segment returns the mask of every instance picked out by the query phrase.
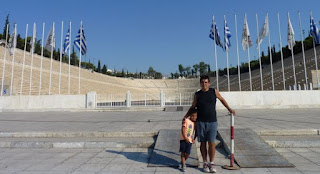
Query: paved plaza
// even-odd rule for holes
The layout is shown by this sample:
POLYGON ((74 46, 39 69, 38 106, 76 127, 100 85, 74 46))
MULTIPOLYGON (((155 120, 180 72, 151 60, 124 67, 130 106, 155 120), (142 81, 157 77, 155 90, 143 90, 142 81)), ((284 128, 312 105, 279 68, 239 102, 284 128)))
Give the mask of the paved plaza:
MULTIPOLYGON (((90 149, 82 148, 75 149, 61 148, 0 148, 0 173, 35 174, 52 173, 56 174, 73 173, 89 174, 98 173, 181 173, 178 168, 164 167, 147 167, 153 149, 144 147, 140 148, 114 147, 103 147, 90 149)), ((27 112, 15 112, 0 113, 0 133, 24 132, 26 133, 39 132, 111 132, 157 132, 162 129, 179 129, 181 124, 181 119, 186 112, 143 111, 134 111, 130 112, 39 112, 35 113, 27 112)), ((283 132, 287 131, 299 134, 299 132, 317 132, 319 137, 320 121, 320 109, 268 109, 260 110, 237 110, 235 119, 235 128, 249 128, 258 133, 269 132, 283 132)), ((218 148, 215 161, 218 169, 218 173, 225 173, 262 174, 266 173, 281 174, 316 174, 320 173, 320 147, 314 147, 292 148, 285 147, 274 149, 296 167, 292 168, 245 168, 235 171, 222 170, 221 166, 229 164, 229 160, 226 153, 222 148, 218 148)), ((226 110, 220 110, 218 114, 219 128, 228 128, 230 123, 226 110)), ((187 173, 202 173, 201 168, 188 168, 187 173)))

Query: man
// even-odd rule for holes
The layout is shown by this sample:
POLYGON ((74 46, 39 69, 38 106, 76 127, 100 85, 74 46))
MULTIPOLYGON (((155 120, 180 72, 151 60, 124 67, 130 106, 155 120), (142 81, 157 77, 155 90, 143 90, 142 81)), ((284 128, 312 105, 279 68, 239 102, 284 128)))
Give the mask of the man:
POLYGON ((215 146, 215 140, 216 138, 218 125, 216 111, 216 98, 218 98, 221 102, 228 110, 230 113, 235 114, 235 111, 231 109, 226 101, 220 94, 218 90, 209 87, 210 85, 210 80, 208 76, 201 76, 200 81, 201 90, 195 93, 193 102, 191 108, 197 107, 198 113, 197 124, 197 128, 198 140, 200 143, 200 149, 204 164, 203 163, 203 168, 204 172, 216 172, 214 161, 215 151, 216 151, 215 146), (210 163, 207 162, 207 154, 209 154, 210 163), (209 149, 206 148, 208 143, 209 149))

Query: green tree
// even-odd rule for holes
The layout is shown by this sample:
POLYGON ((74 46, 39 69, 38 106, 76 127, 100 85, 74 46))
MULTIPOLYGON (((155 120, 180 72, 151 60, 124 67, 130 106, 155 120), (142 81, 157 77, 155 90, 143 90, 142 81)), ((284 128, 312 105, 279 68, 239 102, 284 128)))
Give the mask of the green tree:
POLYGON ((200 75, 202 75, 206 73, 207 73, 207 64, 203 63, 205 62, 201 62, 200 61, 199 66, 200 75))
POLYGON ((199 65, 198 64, 194 64, 193 67, 195 75, 197 76, 197 73, 199 69, 199 65))
POLYGON ((41 55, 41 49, 40 40, 36 40, 35 47, 35 53, 39 55, 41 55))
POLYGON ((147 73, 149 75, 147 76, 154 77, 156 72, 153 68, 153 67, 150 66, 147 73))
POLYGON ((70 61, 71 63, 69 64, 73 65, 78 66, 78 62, 77 64, 78 60, 78 58, 76 54, 74 46, 73 46, 71 55, 70 56, 71 60, 70 61))
POLYGON ((20 34, 17 34, 17 46, 16 47, 20 49, 24 49, 24 39, 22 39, 20 34))
POLYGON ((187 77, 191 75, 191 67, 189 66, 188 65, 185 69, 185 71, 187 75, 187 77))
MULTIPOLYGON (((5 25, 4 26, 3 35, 2 35, 4 39, 5 39, 7 31, 6 30, 8 24, 8 36, 10 32, 9 16, 9 13, 6 18, 5 25)), ((9 38, 9 36, 7 39, 8 42, 9 38)))
POLYGON ((102 72, 103 74, 107 74, 107 66, 105 65, 103 65, 102 72))
POLYGON ((98 65, 96 71, 96 72, 100 73, 101 71, 101 64, 99 59, 98 61, 98 65))
POLYGON ((185 69, 182 64, 179 64, 178 67, 178 69, 179 71, 181 77, 182 75, 185 70, 185 69))
POLYGON ((125 76, 123 67, 122 70, 121 76, 124 77, 125 76))
POLYGON ((163 76, 162 75, 160 72, 156 72, 155 75, 155 79, 162 79, 163 76))

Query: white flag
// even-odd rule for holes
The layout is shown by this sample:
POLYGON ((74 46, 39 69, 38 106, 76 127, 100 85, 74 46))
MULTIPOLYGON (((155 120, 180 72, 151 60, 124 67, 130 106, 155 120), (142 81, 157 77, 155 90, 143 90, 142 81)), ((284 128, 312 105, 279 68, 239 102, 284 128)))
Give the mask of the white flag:
POLYGON ((11 36, 10 37, 8 45, 10 55, 13 55, 14 51, 14 50, 16 47, 17 43, 17 39, 16 35, 17 31, 17 24, 15 24, 14 27, 14 29, 11 36))
POLYGON ((259 37, 258 38, 256 42, 259 46, 260 45, 264 37, 266 37, 269 33, 269 27, 268 23, 269 25, 268 20, 268 13, 265 18, 264 24, 260 31, 259 37))
POLYGON ((248 26, 246 14, 245 13, 245 18, 244 23, 242 37, 242 42, 243 50, 245 50, 252 46, 252 42, 250 36, 249 28, 248 26))
POLYGON ((47 38, 45 46, 46 49, 51 52, 52 48, 54 51, 55 47, 55 32, 54 27, 52 28, 51 29, 47 38))
POLYGON ((30 48, 30 53, 33 54, 35 49, 36 34, 36 25, 34 22, 33 31, 33 36, 30 42, 31 47, 30 48))
POLYGON ((294 33, 290 19, 289 14, 288 12, 288 47, 291 51, 295 45, 294 33))

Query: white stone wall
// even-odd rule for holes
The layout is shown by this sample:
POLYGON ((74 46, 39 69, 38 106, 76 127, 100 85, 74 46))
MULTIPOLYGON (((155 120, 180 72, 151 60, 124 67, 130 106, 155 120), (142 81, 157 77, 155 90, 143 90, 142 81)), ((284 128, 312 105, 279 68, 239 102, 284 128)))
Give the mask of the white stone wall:
POLYGON ((86 105, 86 95, 52 95, 30 96, 25 96, 21 95, 23 96, 6 96, 0 97, 0 110, 3 111, 18 111, 39 110, 57 110, 78 109, 84 109, 86 105))
MULTIPOLYGON (((320 108, 320 90, 312 90, 310 91, 268 91, 236 92, 220 92, 229 104, 231 108, 236 109, 267 109, 306 108, 320 108)), ((96 92, 91 92, 86 95, 52 95, 30 96, 4 96, 0 97, 0 111, 35 111, 66 110, 66 111, 74 109, 94 109, 96 106, 96 92)), ((217 109, 224 109, 224 107, 217 98, 217 109)))
MULTIPOLYGON (((275 109, 280 108, 278 109, 285 108, 320 108, 320 90, 314 90, 310 91, 263 91, 241 92, 220 92, 221 94, 226 100, 232 108, 237 109, 266 109, 270 108, 270 109, 274 108, 275 109)), ((224 107, 217 98, 217 109, 223 109, 224 107)))

